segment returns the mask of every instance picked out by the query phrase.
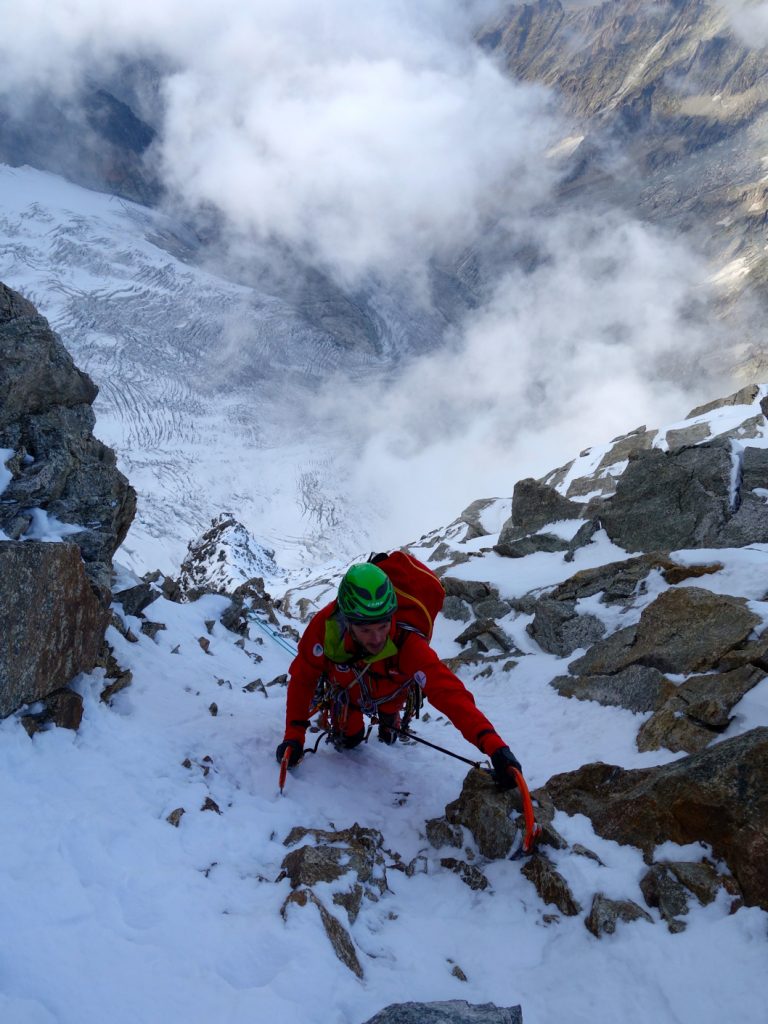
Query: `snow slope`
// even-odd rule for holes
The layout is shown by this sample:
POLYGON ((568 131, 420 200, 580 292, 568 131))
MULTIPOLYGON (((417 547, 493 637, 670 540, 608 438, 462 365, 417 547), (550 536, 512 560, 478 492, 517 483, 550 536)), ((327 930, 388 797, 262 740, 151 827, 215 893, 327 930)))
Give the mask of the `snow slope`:
MULTIPOLYGON (((595 940, 579 915, 547 924, 549 911, 513 861, 484 865, 492 889, 475 893, 439 863, 441 854, 427 846, 423 825, 458 794, 466 766, 423 747, 372 743, 341 755, 324 746, 290 774, 284 797, 278 794, 274 749, 282 734, 285 689, 268 683, 285 671, 291 656, 254 625, 242 649, 216 619, 228 601, 210 595, 189 606, 155 601, 146 616, 167 626, 152 640, 129 618, 138 643, 129 643, 112 627, 108 635, 119 662, 134 673, 134 682, 108 705, 99 701, 101 670, 79 679, 86 712, 78 734, 56 729, 28 737, 14 716, 0 723, 0 812, 5 840, 0 847, 0 895, 8 940, 0 953, 0 1019, 5 1024, 207 1024, 281 1020, 282 1024, 360 1024, 392 1001, 456 999, 522 1005, 525 1024, 645 1024, 718 1024, 732 1020, 755 1024, 766 1019, 768 914, 748 908, 731 915, 726 898, 691 910, 684 933, 671 935, 660 920, 619 925, 615 934, 595 940), (378 903, 366 903, 351 930, 366 976, 361 982, 336 959, 313 907, 280 913, 290 883, 277 880, 286 849, 281 842, 293 826, 345 829, 355 822, 382 830, 385 847, 408 860, 423 852, 427 870, 410 877, 390 869, 389 889, 378 903), (165 819, 178 807, 186 810, 176 829, 165 819), (455 963, 466 973, 466 983, 450 974, 455 963), (264 689, 243 689, 258 676, 264 689), (219 809, 202 810, 209 797, 219 809)), ((525 633, 526 615, 504 623, 527 655, 514 670, 467 681, 479 704, 519 755, 532 788, 556 773, 598 759, 634 768, 672 760, 670 752, 638 753, 633 741, 643 715, 559 697, 547 684, 565 662, 540 651, 525 633)), ((596 837, 586 819, 559 814, 554 825, 572 843, 578 840, 597 852, 606 867, 572 856, 559 864, 577 898, 585 902, 596 889, 644 904, 637 885, 644 869, 640 853, 596 837)), ((599 537, 566 565, 559 553, 512 560, 486 554, 454 571, 497 582, 504 594, 518 593, 521 569, 526 589, 622 554, 599 537)), ((767 548, 720 552, 728 593, 742 593, 761 609, 767 548)), ((768 721, 768 683, 763 682, 739 704, 727 737, 768 721)), ((418 726, 421 735, 472 758, 476 753, 451 726, 434 716, 418 726)), ((455 654, 458 623, 441 620, 435 640, 442 654, 455 654)), ((674 859, 699 859, 703 850, 669 848, 674 859)), ((703 561, 712 553, 696 551, 686 557, 703 561)))

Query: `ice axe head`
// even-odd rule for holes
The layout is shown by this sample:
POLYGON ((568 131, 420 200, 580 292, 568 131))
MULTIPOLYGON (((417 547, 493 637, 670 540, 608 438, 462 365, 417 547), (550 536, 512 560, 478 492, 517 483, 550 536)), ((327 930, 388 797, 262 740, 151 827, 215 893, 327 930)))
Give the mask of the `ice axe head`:
POLYGON ((535 820, 532 801, 527 785, 520 771, 513 768, 515 780, 522 799, 523 813, 525 826, 520 846, 514 850, 509 859, 517 859, 531 855, 534 851, 536 843, 541 833, 541 826, 535 820))

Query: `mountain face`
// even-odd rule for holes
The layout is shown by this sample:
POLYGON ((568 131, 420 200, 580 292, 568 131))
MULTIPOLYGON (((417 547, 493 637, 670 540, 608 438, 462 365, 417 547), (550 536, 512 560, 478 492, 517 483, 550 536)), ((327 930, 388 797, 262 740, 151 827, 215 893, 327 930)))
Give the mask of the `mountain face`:
POLYGON ((145 158, 156 136, 156 130, 140 118, 128 104, 100 85, 91 85, 72 98, 60 100, 41 90, 18 105, 7 95, 0 94, 0 161, 15 167, 28 165, 62 175, 79 184, 144 204, 157 204, 163 191, 145 158))
POLYGON ((30 169, 0 168, 0 228, 4 241, 0 261, 2 274, 45 312, 80 366, 100 385, 96 403, 100 436, 118 451, 122 468, 140 492, 138 515, 125 557, 138 550, 137 569, 159 566, 166 572, 177 571, 188 543, 218 515, 232 512, 289 566, 330 558, 334 551, 355 552, 369 543, 365 530, 376 528, 375 514, 362 515, 343 492, 352 444, 330 416, 314 409, 317 395, 335 375, 350 381, 384 375, 409 353, 433 349, 445 324, 437 312, 412 309, 382 288, 371 288, 365 296, 348 296, 326 276, 276 257, 271 267, 266 253, 263 273, 234 267, 231 278, 203 269, 199 240, 183 223, 161 212, 112 199, 30 169))
POLYGON ((46 698, 66 707, 79 699, 62 689, 80 672, 92 670, 101 654, 104 632, 109 621, 112 579, 112 556, 125 537, 135 513, 136 493, 116 467, 114 453, 93 436, 95 385, 74 364, 66 349, 31 303, 0 283, 0 580, 1 637, 0 642, 0 718, 26 703, 46 698))
POLYGON ((746 44, 733 28, 727 6, 714 0, 664 0, 651 4, 641 0, 576 3, 543 0, 513 5, 480 35, 480 44, 499 59, 514 78, 551 86, 574 125, 570 169, 560 192, 563 200, 617 203, 653 223, 690 234, 716 264, 731 267, 741 290, 755 292, 764 300, 768 267, 764 246, 764 227, 768 202, 762 142, 768 122, 768 50, 746 44))
MULTIPOLYGON (((179 208, 156 179, 155 152, 163 127, 163 82, 170 69, 149 61, 125 62, 66 102, 40 92, 23 104, 7 92, 0 101, 0 158, 14 164, 26 161, 105 191, 105 196, 85 195, 26 168, 0 170, 0 276, 32 298, 51 320, 81 365, 99 384, 99 429, 140 491, 138 515, 125 557, 142 571, 154 565, 176 572, 187 545, 219 515, 234 515, 290 570, 377 545, 379 500, 348 499, 358 440, 335 416, 358 382, 386 385, 423 354, 450 352, 469 319, 507 275, 519 297, 499 316, 514 322, 536 270, 555 262, 562 246, 579 248, 590 225, 601 225, 604 212, 619 209, 686 238, 720 270, 726 286, 718 313, 740 313, 737 294, 762 306, 765 212, 761 142, 765 118, 764 51, 744 46, 715 2, 542 3, 512 5, 477 38, 515 80, 545 83, 574 135, 561 146, 562 187, 522 228, 501 217, 469 245, 430 262, 420 296, 374 274, 351 286, 276 239, 237 250, 216 210, 179 208), (556 224, 561 211, 585 213, 571 233, 556 231, 538 247, 531 223, 556 224), (145 207, 114 201, 114 196, 140 199, 145 207), (316 402, 318 392, 338 403, 316 402), (139 566, 139 550, 152 552, 139 566)), ((761 319, 750 330, 735 329, 728 344, 715 345, 718 375, 738 372, 762 380, 761 319)), ((674 352, 677 311, 671 325, 661 316, 659 333, 671 333, 672 357, 639 359, 647 376, 687 381, 692 371, 684 343, 674 352)), ((682 321, 708 328, 717 317, 697 306, 698 296, 680 314, 682 321)), ((547 372, 533 360, 525 397, 534 396, 547 372)), ((611 277, 621 256, 599 250, 595 262, 611 277)), ((512 380, 519 374, 513 343, 499 361, 512 380)), ((620 342, 626 325, 608 319, 596 327, 620 342)), ((537 299, 554 304, 563 282, 556 277, 537 299)), ((403 420, 420 419, 420 395, 413 394, 403 420)), ((423 378, 429 387, 442 376, 437 361, 423 378)), ((594 325, 568 343, 577 354, 594 325)), ((653 290, 643 305, 654 307, 653 290)))

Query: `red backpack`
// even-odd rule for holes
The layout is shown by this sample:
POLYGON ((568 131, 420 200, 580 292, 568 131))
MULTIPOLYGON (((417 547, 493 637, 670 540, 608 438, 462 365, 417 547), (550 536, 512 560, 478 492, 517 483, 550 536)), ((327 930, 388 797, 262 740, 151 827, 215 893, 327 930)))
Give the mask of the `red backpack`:
POLYGON ((429 641, 432 635, 435 619, 442 607, 446 595, 442 583, 433 571, 415 557, 400 550, 387 554, 372 555, 369 560, 383 570, 391 580, 397 596, 398 606, 395 618, 398 623, 419 633, 429 641))

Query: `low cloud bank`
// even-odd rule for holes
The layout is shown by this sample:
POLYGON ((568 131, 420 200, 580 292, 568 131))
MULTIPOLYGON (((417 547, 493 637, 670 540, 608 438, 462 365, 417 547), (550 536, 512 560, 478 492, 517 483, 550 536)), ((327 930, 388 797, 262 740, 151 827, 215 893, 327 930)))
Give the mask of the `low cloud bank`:
POLYGON ((549 222, 538 234, 548 256, 533 273, 514 272, 502 281, 488 305, 470 316, 449 350, 415 361, 390 388, 356 386, 355 392, 337 401, 338 390, 326 392, 327 419, 344 424, 351 438, 367 432, 354 461, 352 491, 368 497, 369 507, 383 511, 387 543, 400 543, 454 516, 475 498, 511 494, 515 481, 529 475, 539 476, 576 456, 586 446, 603 443, 642 424, 653 427, 680 420, 699 399, 727 393, 729 382, 710 378, 706 369, 707 353, 716 345, 719 331, 707 303, 706 269, 686 248, 653 229, 610 214, 597 224, 593 218, 573 213, 549 222))
POLYGON ((264 241, 277 238, 350 285, 369 272, 389 274, 407 264, 417 274, 428 260, 470 242, 488 221, 513 208, 524 209, 545 195, 549 177, 542 174, 541 155, 553 138, 545 91, 516 85, 472 43, 473 32, 502 5, 485 0, 451 4, 434 0, 412 3, 340 0, 326 6, 300 0, 279 4, 225 0, 215 6, 169 0, 159 3, 137 2, 124 10, 84 0, 58 8, 31 0, 13 37, 0 40, 0 90, 22 98, 24 91, 40 85, 64 94, 117 68, 119 61, 149 59, 165 71, 162 86, 165 113, 154 157, 166 184, 188 204, 213 205, 225 214, 232 231, 264 241))

